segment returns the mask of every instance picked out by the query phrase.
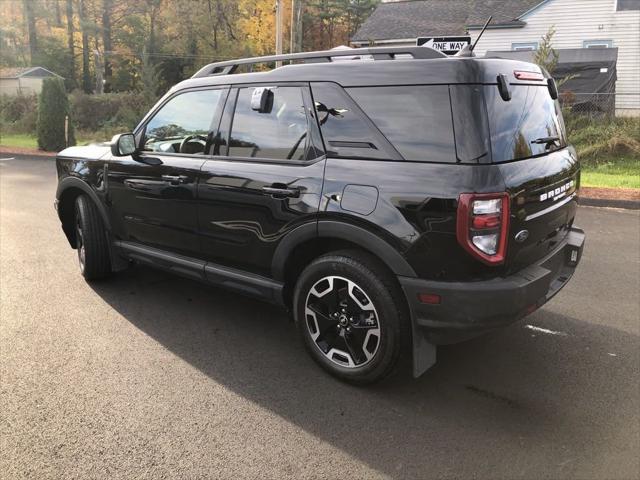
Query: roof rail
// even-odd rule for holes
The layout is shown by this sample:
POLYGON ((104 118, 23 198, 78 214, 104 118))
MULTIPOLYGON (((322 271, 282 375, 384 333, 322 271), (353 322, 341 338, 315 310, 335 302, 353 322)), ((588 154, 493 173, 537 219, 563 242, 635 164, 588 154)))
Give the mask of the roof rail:
POLYGON ((208 64, 195 73, 191 78, 195 78, 216 75, 224 75, 233 74, 239 66, 280 61, 288 61, 301 60, 305 63, 311 63, 332 62, 334 57, 353 57, 370 56, 375 60, 392 60, 398 55, 410 55, 415 59, 431 59, 448 57, 444 54, 429 47, 410 46, 412 47, 381 47, 357 48, 346 50, 330 50, 265 56, 225 61, 208 64))

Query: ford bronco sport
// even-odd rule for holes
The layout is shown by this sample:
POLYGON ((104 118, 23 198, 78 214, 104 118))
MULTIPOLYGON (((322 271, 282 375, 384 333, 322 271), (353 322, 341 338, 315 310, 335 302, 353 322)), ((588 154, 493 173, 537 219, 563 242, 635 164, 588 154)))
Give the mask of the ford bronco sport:
POLYGON ((316 362, 337 377, 356 383, 376 382, 394 370, 402 356, 411 359, 415 377, 435 363, 435 345, 461 341, 516 321, 543 305, 567 283, 581 258, 585 235, 573 225, 581 170, 574 149, 568 145, 554 81, 535 64, 488 58, 450 58, 427 47, 406 47, 314 52, 213 63, 172 88, 149 112, 133 132, 116 136, 110 144, 68 148, 57 155, 58 188, 55 202, 65 235, 78 253, 81 272, 88 281, 102 278, 133 263, 145 264, 286 306, 291 310, 305 346, 316 362), (255 64, 290 62, 267 71, 252 71, 255 64))

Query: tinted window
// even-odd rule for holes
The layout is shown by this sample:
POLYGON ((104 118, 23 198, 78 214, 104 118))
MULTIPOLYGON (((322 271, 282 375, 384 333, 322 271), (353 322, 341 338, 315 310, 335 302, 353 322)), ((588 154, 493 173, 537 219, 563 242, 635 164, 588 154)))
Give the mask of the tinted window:
POLYGON ((270 158, 275 159, 304 159, 307 140, 307 119, 301 87, 275 87, 268 87, 271 92, 266 111, 262 112, 252 109, 251 100, 255 87, 239 89, 238 96, 231 131, 229 150, 229 156, 270 158))
POLYGON ((490 163, 490 144, 488 124, 482 85, 451 85, 450 88, 452 112, 456 145, 456 154, 459 161, 466 163, 490 163))
POLYGON ((327 155, 331 157, 365 158, 393 158, 398 155, 385 149, 385 141, 373 126, 359 110, 353 101, 343 92, 341 87, 331 84, 313 83, 312 90, 318 121, 320 125, 327 155))
POLYGON ((559 103, 552 99, 546 86, 512 86, 511 91, 512 97, 510 101, 503 101, 496 86, 484 86, 491 139, 491 143, 494 162, 499 162, 526 158, 563 148, 566 144, 559 103))
POLYGON ((640 10, 640 0, 617 0, 617 9, 618 11, 629 10, 640 10))
POLYGON ((347 91, 406 160, 442 162, 456 162, 448 86, 428 86, 376 87, 352 88, 347 91))
POLYGON ((222 103, 228 90, 205 90, 186 92, 178 95, 169 100, 154 116, 146 125, 143 149, 149 151, 158 151, 172 153, 203 154, 205 149, 214 117, 219 118, 222 103))

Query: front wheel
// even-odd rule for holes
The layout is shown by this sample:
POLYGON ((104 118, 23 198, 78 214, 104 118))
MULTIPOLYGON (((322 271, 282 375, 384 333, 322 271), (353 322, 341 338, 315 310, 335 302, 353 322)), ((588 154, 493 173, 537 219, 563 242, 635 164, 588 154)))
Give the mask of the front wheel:
POLYGON ((111 272, 109 252, 105 227, 95 204, 85 195, 79 195, 76 200, 75 207, 75 227, 76 247, 79 265, 82 274, 86 280, 96 280, 108 276, 111 272))
POLYGON ((402 293, 392 276, 374 257, 355 251, 345 251, 323 256, 312 262, 300 275, 295 289, 294 302, 296 324, 306 348, 317 363, 333 375, 353 383, 365 384, 379 381, 393 372, 409 339, 409 325, 406 303, 402 293))

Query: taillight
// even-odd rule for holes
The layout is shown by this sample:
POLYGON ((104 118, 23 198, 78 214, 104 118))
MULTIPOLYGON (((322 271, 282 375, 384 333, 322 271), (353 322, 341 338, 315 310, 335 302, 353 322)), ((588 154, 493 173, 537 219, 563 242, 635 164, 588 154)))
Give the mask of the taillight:
POLYGON ((507 236, 509 224, 509 197, 508 193, 482 194, 465 194, 460 195, 458 204, 457 219, 457 238, 460 245, 468 251, 471 255, 489 265, 497 265, 503 263, 506 256, 507 236))

